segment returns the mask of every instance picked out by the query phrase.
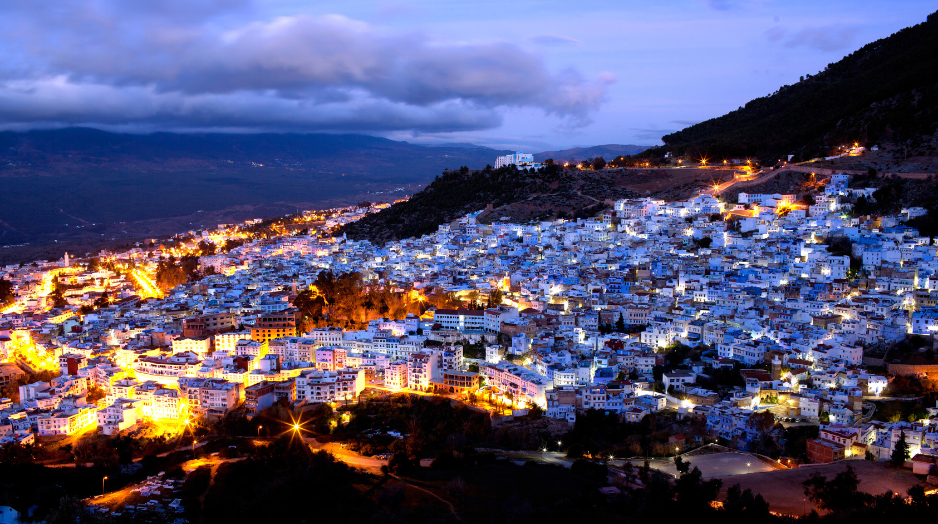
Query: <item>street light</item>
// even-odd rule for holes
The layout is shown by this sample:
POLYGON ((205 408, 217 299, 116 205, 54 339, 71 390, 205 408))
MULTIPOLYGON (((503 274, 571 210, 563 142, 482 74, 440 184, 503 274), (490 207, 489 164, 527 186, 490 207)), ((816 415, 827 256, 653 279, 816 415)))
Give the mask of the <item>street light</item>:
POLYGON ((747 473, 751 473, 751 463, 749 462, 747 462, 747 473))
POLYGON ((106 476, 105 475, 102 479, 102 495, 105 494, 105 481, 109 478, 106 476))
POLYGON ((259 435, 261 428, 262 430, 262 425, 259 425, 257 429, 257 435, 259 439, 259 435))
POLYGON ((193 440, 192 445, 193 459, 195 459, 195 448, 197 444, 197 440, 193 440))

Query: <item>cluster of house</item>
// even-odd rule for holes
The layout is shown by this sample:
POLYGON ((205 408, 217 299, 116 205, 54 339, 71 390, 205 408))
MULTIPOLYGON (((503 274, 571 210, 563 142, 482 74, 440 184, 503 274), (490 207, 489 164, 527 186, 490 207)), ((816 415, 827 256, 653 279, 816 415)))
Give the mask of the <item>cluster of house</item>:
MULTIPOLYGON (((923 211, 909 208, 900 216, 869 219, 848 218, 846 198, 873 192, 849 188, 848 176, 836 175, 810 205, 797 203, 794 195, 740 194, 738 204, 727 204, 708 194, 673 203, 650 198, 621 200, 601 215, 587 219, 483 224, 474 212, 427 235, 378 245, 329 235, 328 228, 245 243, 225 254, 202 257, 199 263, 215 270, 213 275, 175 287, 163 297, 141 303, 129 296, 81 316, 72 308, 48 309, 39 290, 50 273, 72 268, 67 262, 39 263, 29 268, 3 268, 20 293, 31 296, 26 308, 2 315, 9 341, 25 332, 38 350, 59 360, 61 376, 50 382, 22 386, 19 402, 3 401, 0 430, 7 439, 78 431, 94 424, 115 433, 140 421, 221 415, 243 404, 252 414, 281 398, 291 402, 340 402, 353 399, 369 384, 387 389, 456 394, 486 391, 515 407, 541 406, 548 416, 572 421, 585 409, 601 409, 631 421, 667 407, 705 418, 713 433, 744 445, 762 431, 752 423, 752 413, 771 407, 776 415, 814 421, 833 431, 863 429, 859 438, 876 457, 895 442, 890 432, 898 424, 871 421, 862 398, 883 394, 887 377, 868 371, 871 366, 886 367, 889 374, 934 373, 930 366, 876 361, 864 354, 864 347, 938 331, 938 246, 901 222, 923 211), (452 294, 466 300, 499 291, 503 302, 483 310, 430 308, 419 316, 372 320, 364 331, 325 327, 298 334, 292 299, 326 268, 338 273, 357 270, 368 285, 452 294), (666 351, 677 344, 702 350, 694 360, 668 361, 666 351), (739 373, 745 385, 726 389, 711 386, 726 369, 739 373), (484 355, 463 356, 465 341, 484 348, 484 355), (98 388, 106 394, 92 406, 84 398, 98 388), (831 253, 831 238, 851 251, 831 253)), ((136 250, 109 255, 145 269, 164 253, 136 250)), ((332 226, 359 218, 367 209, 331 215, 332 226)), ((921 453, 931 453, 930 427, 923 423, 921 453)), ((193 236, 220 241, 227 228, 193 236)), ((819 445, 854 449, 822 435, 819 445)))

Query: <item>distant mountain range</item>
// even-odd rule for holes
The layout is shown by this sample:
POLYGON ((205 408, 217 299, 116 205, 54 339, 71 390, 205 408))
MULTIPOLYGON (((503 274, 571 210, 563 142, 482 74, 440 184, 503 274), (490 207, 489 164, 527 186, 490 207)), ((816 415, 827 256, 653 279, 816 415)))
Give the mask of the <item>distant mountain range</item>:
POLYGON ((857 142, 869 145, 887 141, 907 149, 903 154, 934 154, 938 121, 938 13, 932 13, 926 21, 864 46, 815 75, 807 75, 795 84, 782 86, 774 94, 753 100, 726 115, 697 124, 663 137, 665 145, 647 154, 659 154, 666 151, 681 155, 717 158, 750 156, 773 162, 784 155, 793 154, 799 160, 822 156, 841 144, 857 142))
POLYGON ((446 169, 467 166, 478 169, 495 162, 495 157, 509 152, 469 144, 429 147, 362 135, 304 134, 117 134, 86 128, 0 133, 0 245, 164 234, 191 224, 196 228, 211 212, 214 220, 238 220, 252 217, 258 205, 278 203, 279 207, 265 207, 268 212, 356 203, 365 200, 394 200, 417 191, 446 169), (175 218, 179 220, 166 222, 169 227, 160 228, 152 221, 175 218), (149 221, 144 229, 139 222, 149 221))
MULTIPOLYGON (((464 143, 427 146, 362 135, 306 134, 117 134, 86 127, 24 132, 0 132, 0 246, 26 243, 101 240, 166 234, 219 221, 242 220, 261 213, 284 213, 292 210, 351 204, 363 201, 391 201, 417 192, 447 169, 481 169, 509 151, 464 143)), ((582 155, 611 154, 635 149, 635 146, 606 146, 568 151, 583 151, 582 155)), ((551 152, 546 155, 565 159, 564 152, 551 152)))
POLYGON ((535 161, 540 162, 550 158, 557 162, 561 161, 584 160, 602 156, 607 162, 619 156, 625 156, 634 155, 650 148, 652 146, 625 145, 609 144, 589 147, 579 147, 556 151, 547 151, 534 154, 535 161))

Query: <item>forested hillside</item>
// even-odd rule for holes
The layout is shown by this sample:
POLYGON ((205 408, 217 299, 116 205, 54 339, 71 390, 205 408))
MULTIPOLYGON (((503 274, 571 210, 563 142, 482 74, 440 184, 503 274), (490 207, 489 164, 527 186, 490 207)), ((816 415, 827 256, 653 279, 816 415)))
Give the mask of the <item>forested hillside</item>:
POLYGON ((822 156, 841 144, 857 142, 870 145, 886 141, 924 150, 919 152, 935 154, 935 134, 938 123, 938 13, 933 13, 923 22, 865 46, 813 76, 809 74, 793 85, 785 85, 770 95, 750 101, 737 110, 663 137, 665 146, 656 149, 657 154, 670 150, 673 154, 717 158, 722 157, 749 156, 773 162, 784 155, 795 154, 797 160, 822 156))
POLYGON ((519 171, 513 166, 498 169, 446 171, 423 190, 406 202, 402 202, 339 229, 337 235, 345 234, 354 239, 365 239, 378 243, 412 237, 434 232, 440 224, 452 221, 468 213, 483 210, 490 204, 493 209, 485 218, 498 220, 502 215, 517 220, 527 220, 545 218, 585 216, 604 208, 604 200, 636 196, 627 186, 641 176, 636 172, 627 173, 623 170, 589 171, 565 169, 558 165, 550 165, 538 172, 519 171))

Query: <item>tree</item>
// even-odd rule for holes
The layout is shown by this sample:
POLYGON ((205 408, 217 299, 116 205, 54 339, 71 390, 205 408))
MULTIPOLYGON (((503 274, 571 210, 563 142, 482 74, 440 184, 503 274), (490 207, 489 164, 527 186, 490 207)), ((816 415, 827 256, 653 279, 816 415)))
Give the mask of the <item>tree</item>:
POLYGON ((68 305, 68 303, 62 292, 61 288, 57 287, 53 291, 49 296, 52 303, 52 307, 63 307, 68 305))
POLYGON ((94 306, 97 308, 107 307, 110 303, 109 295, 106 290, 101 296, 94 301, 94 306))
POLYGON ((216 254, 216 244, 203 240, 198 243, 198 247, 200 251, 200 256, 208 256, 216 254))
POLYGON ((0 304, 4 305, 4 306, 12 304, 15 300, 15 294, 12 282, 3 278, 0 278, 0 304))
POLYGON ((702 480, 702 474, 698 468, 694 467, 690 472, 681 474, 675 483, 675 487, 676 501, 678 505, 683 506, 684 511, 705 511, 711 507, 711 503, 716 500, 719 495, 722 482, 720 479, 702 480))
POLYGON ((861 510, 871 496, 858 490, 860 481, 852 467, 848 465, 846 469, 837 475, 834 479, 828 482, 826 478, 818 473, 814 473, 811 477, 802 483, 805 488, 804 492, 807 497, 820 508, 830 512, 842 514, 854 510, 861 510))
POLYGON ((683 474, 688 473, 690 468, 691 464, 690 462, 685 462, 680 456, 676 456, 674 459, 675 466, 678 473, 683 474))
POLYGON ((723 507, 727 514, 734 520, 742 522, 744 518, 748 521, 761 522, 765 522, 769 520, 769 505, 760 494, 754 495, 748 487, 744 492, 737 483, 728 489, 726 498, 723 507))
POLYGON ((606 166, 606 162, 601 155, 598 157, 593 159, 591 165, 592 169, 596 170, 600 170, 604 168, 606 166))
POLYGON ((624 333, 625 331, 625 324, 623 314, 620 312, 619 318, 616 322, 615 328, 618 333, 624 333))
POLYGON ((494 289, 489 295, 488 300, 488 307, 491 308, 497 307, 502 304, 503 300, 503 296, 502 292, 498 289, 494 289))
POLYGON ((904 431, 900 431, 900 436, 899 440, 896 444, 891 456, 891 461, 894 466, 899 467, 903 466, 910 456, 909 448, 904 431))

